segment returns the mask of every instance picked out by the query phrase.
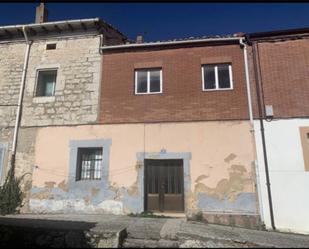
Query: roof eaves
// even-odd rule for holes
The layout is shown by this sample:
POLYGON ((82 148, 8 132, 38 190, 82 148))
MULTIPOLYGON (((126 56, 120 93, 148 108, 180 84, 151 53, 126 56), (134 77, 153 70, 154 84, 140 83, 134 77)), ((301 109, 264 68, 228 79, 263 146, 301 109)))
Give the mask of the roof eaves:
POLYGON ((250 39, 258 39, 275 37, 283 36, 287 36, 300 35, 309 34, 309 28, 307 27, 305 28, 291 29, 281 30, 277 30, 264 32, 260 32, 250 33, 246 34, 246 37, 250 39))
POLYGON ((110 45, 112 46, 106 45, 101 48, 105 50, 112 49, 116 49, 137 48, 141 47, 158 46, 170 45, 187 44, 192 43, 213 42, 227 42, 236 41, 241 39, 245 37, 241 36, 236 36, 232 35, 234 36, 224 36, 226 37, 220 36, 214 36, 210 37, 208 36, 204 36, 204 38, 193 38, 193 37, 181 39, 177 39, 165 41, 148 42, 140 43, 125 44, 117 45, 110 45))
POLYGON ((126 39, 126 36, 124 35, 118 30, 99 18, 88 18, 90 19, 85 19, 65 20, 52 22, 36 23, 33 24, 15 25, 0 26, 0 31, 2 31, 7 34, 11 32, 16 34, 20 32, 24 26, 27 29, 32 29, 32 30, 36 29, 43 30, 49 32, 56 32, 60 33, 63 31, 67 30, 72 31, 77 28, 77 29, 81 29, 85 31, 87 30, 87 25, 91 31, 98 30, 99 30, 100 33, 100 27, 98 28, 99 25, 103 28, 107 26, 114 30, 126 39))

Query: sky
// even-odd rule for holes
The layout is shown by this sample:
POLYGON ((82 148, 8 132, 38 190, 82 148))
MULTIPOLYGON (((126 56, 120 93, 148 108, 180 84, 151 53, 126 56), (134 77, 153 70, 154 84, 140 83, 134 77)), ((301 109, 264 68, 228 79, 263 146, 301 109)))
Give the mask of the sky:
MULTIPOLYGON (((49 21, 53 21, 99 17, 106 21, 126 35, 129 39, 135 39, 137 35, 143 35, 146 42, 152 41, 173 39, 189 37, 197 37, 206 35, 218 35, 231 34, 239 32, 258 32, 285 29, 300 28, 309 27, 309 3, 197 3, 46 3, 49 13, 49 21)), ((24 24, 33 23, 35 18, 35 8, 39 3, 0 3, 0 26, 7 25, 24 24)))

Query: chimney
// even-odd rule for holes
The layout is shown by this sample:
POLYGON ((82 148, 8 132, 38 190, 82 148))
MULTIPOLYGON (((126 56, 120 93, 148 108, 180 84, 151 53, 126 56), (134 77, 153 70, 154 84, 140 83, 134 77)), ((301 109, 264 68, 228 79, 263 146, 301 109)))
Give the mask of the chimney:
POLYGON ((136 39, 136 43, 143 43, 143 36, 142 35, 138 35, 136 39))
POLYGON ((40 4, 37 8, 36 6, 36 10, 35 23, 40 23, 47 22, 48 18, 48 11, 45 7, 45 4, 44 3, 40 3, 40 4))

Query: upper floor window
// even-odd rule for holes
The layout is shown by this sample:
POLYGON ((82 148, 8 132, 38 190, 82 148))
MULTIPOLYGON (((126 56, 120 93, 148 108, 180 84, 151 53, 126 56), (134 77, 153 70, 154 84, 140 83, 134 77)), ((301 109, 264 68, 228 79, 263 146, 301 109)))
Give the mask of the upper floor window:
POLYGON ((56 80, 57 76, 57 70, 55 69, 50 69, 48 70, 39 70, 38 73, 36 88, 36 96, 53 96, 55 91, 56 80))
POLYGON ((78 148, 77 172, 77 179, 75 180, 100 180, 101 178, 102 166, 102 155, 103 149, 101 148, 78 148))
POLYGON ((232 67, 231 64, 218 64, 214 65, 203 65, 202 68, 202 73, 203 89, 204 91, 215 90, 220 90, 233 89, 232 71, 232 67))
POLYGON ((158 68, 155 68, 151 69, 147 69, 135 70, 135 94, 147 94, 162 93, 162 69, 158 68))

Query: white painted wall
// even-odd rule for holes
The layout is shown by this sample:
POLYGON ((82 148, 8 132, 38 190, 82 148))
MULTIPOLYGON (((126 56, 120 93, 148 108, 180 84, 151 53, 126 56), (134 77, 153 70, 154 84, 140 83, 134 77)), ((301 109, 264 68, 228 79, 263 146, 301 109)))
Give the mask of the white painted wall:
MULTIPOLYGON (((305 171, 299 128, 302 126, 309 126, 309 119, 288 119, 284 120, 277 120, 269 122, 265 121, 264 123, 268 161, 272 194, 274 214, 275 224, 277 229, 283 231, 309 234, 309 172, 305 171)), ((255 133, 255 137, 257 145, 257 151, 258 169, 260 177, 260 182, 262 201, 261 205, 263 208, 262 212, 265 224, 267 228, 271 228, 265 171, 261 134, 259 121, 254 121, 255 133)))

